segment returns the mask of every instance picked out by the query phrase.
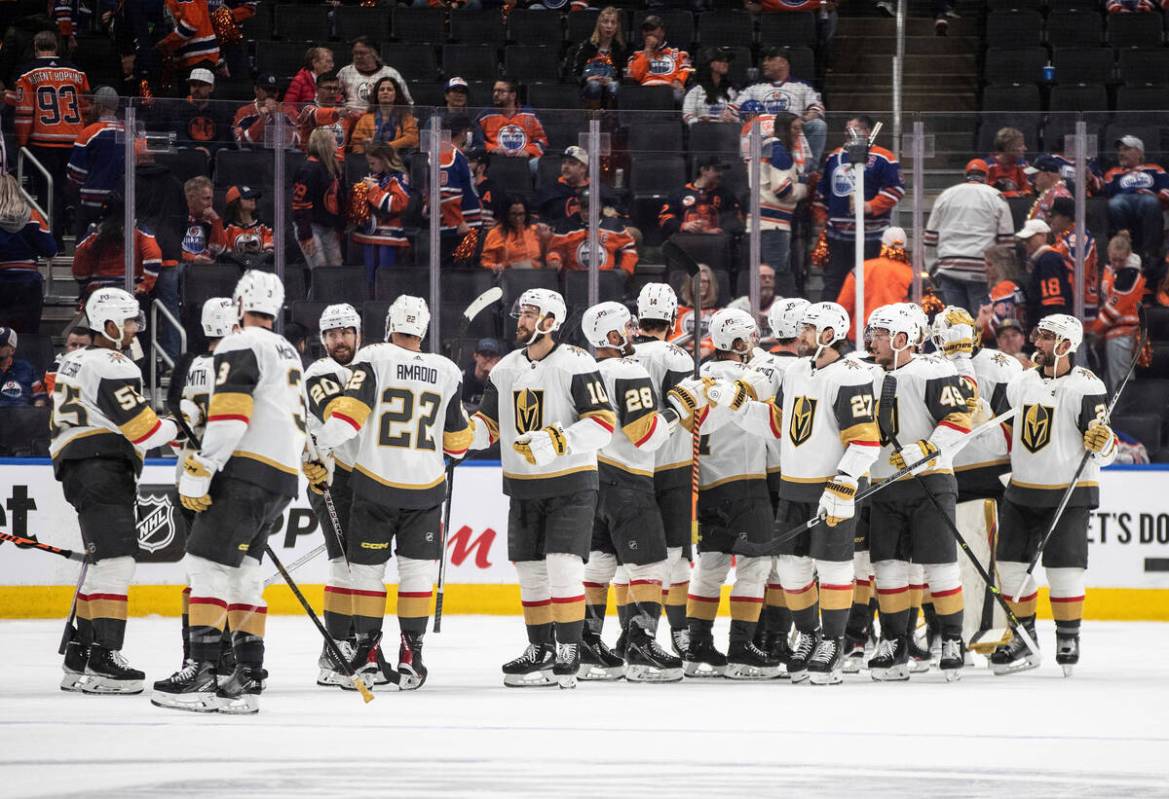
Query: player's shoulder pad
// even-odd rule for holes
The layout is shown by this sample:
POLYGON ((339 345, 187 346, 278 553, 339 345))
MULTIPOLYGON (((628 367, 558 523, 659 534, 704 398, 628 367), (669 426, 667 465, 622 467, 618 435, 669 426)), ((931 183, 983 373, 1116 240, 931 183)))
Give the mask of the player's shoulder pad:
POLYGON ((1081 389, 1084 393, 1106 393, 1106 388, 1102 380, 1098 377, 1089 369, 1085 367, 1074 367, 1072 371, 1072 375, 1075 380, 1076 386, 1081 389))
POLYGON ((1018 359, 996 350, 983 350, 991 355, 983 359, 986 364, 1001 375, 1004 381, 1022 372, 1024 368, 1022 364, 1018 359))
POLYGON ((136 364, 127 356, 120 351, 94 347, 82 351, 84 355, 81 361, 82 368, 90 371, 100 378, 106 379, 119 378, 134 378, 141 379, 142 373, 136 364))
POLYGON ((574 345, 561 343, 551 355, 555 358, 553 362, 556 366, 575 373, 596 371, 597 361, 586 351, 574 345))
POLYGON ((461 381, 462 377, 462 372, 455 363, 449 358, 438 353, 425 353, 425 361, 429 365, 437 369, 444 371, 448 376, 452 377, 457 381, 461 381))
POLYGON ((859 385, 873 381, 874 367, 856 358, 844 357, 821 369, 840 385, 859 385))

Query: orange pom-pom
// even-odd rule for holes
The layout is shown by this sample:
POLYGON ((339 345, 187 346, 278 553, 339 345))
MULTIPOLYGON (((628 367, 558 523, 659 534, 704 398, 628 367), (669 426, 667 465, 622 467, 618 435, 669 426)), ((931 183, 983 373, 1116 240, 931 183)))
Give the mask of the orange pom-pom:
POLYGON ((243 40, 242 32, 230 8, 225 5, 222 5, 212 13, 212 26, 221 46, 237 44, 243 40))
POLYGON ((820 232, 818 240, 812 251, 811 257, 811 261, 814 266, 822 268, 827 265, 829 254, 826 228, 820 232))
POLYGON ((348 213, 349 222, 355 227, 359 227, 365 224, 370 216, 371 210, 368 201, 369 185, 364 180, 352 185, 348 213))

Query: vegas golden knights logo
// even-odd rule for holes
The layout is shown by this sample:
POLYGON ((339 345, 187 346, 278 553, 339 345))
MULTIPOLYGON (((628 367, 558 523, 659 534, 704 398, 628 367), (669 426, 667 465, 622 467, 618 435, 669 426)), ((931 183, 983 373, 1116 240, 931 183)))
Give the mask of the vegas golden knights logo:
POLYGON ((1021 435, 1021 441, 1027 450, 1033 453, 1037 452, 1050 442, 1054 417, 1053 418, 1054 407, 1035 404, 1033 405, 1024 405, 1021 435))
POLYGON ((534 389, 523 389, 513 392, 513 400, 515 427, 518 435, 543 429, 543 411, 544 391, 534 389))
POLYGON ((879 399, 875 402, 876 418, 878 423, 879 439, 880 446, 886 446, 890 444, 890 439, 899 434, 899 422, 898 405, 895 397, 888 411, 882 407, 879 399))
POLYGON ((798 446, 805 442, 811 437, 818 399, 800 396, 795 399, 789 424, 789 434, 793 445, 798 446))

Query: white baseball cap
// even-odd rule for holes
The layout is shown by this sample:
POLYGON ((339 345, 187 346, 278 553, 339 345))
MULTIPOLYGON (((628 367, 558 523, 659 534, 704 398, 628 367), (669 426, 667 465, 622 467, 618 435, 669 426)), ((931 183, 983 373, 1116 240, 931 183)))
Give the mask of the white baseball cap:
POLYGON ((192 82, 196 81, 208 84, 214 87, 215 83, 215 76, 209 69, 203 68, 197 68, 192 70, 187 81, 192 82))
POLYGON ((1131 135, 1125 135, 1116 140, 1115 145, 1118 147, 1122 146, 1140 150, 1142 152, 1146 151, 1143 141, 1138 137, 1131 135))
POLYGON ((1030 239, 1032 237, 1039 234, 1050 234, 1050 228, 1045 221, 1038 219, 1029 219, 1020 230, 1015 233, 1015 237, 1022 240, 1030 239))
POLYGON ((588 152, 581 147, 573 145, 566 148, 563 154, 564 157, 571 158, 578 161, 588 167, 589 159, 588 152))
POLYGON ((890 247, 896 245, 905 245, 907 241, 907 235, 903 228, 895 226, 891 226, 884 231, 881 238, 882 245, 890 247))

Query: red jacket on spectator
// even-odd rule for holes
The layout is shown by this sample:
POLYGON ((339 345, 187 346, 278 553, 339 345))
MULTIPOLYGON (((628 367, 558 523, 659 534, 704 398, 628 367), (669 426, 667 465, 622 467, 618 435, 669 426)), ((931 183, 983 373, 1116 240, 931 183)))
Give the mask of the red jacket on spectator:
MULTIPOLYGON (((105 286, 122 287, 124 279, 125 269, 123 241, 105 242, 99 241, 99 231, 95 230, 78 245, 75 252, 72 269, 75 279, 84 283, 86 292, 105 286)), ((154 235, 140 227, 135 227, 135 263, 136 293, 150 293, 153 289, 162 265, 162 254, 154 235)))
POLYGON ((296 73, 284 95, 284 102, 295 108, 314 101, 317 93, 316 78, 311 69, 303 67, 296 73))

